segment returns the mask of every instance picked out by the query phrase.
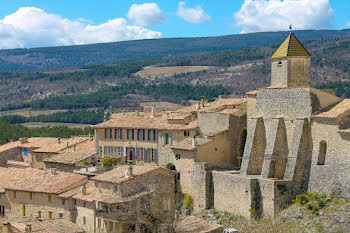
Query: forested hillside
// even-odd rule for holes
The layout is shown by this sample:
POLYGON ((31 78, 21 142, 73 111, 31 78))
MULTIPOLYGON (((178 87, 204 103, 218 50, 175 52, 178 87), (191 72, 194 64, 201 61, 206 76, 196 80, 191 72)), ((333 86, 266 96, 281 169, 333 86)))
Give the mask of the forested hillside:
MULTIPOLYGON (((0 72, 0 106, 2 110, 10 110, 27 108, 45 110, 45 109, 78 111, 79 112, 59 113, 46 116, 26 118, 3 118, 10 122, 22 122, 35 121, 52 122, 97 123, 103 120, 102 112, 95 112, 99 108, 108 109, 114 111, 130 111, 140 107, 142 102, 170 102, 183 105, 189 104, 188 100, 198 100, 202 95, 212 100, 220 94, 229 94, 238 97, 251 90, 269 85, 270 65, 270 57, 284 38, 280 38, 277 44, 232 50, 145 57, 105 64, 85 65, 74 69, 35 71, 6 71, 0 72), (152 75, 152 67, 162 67, 170 70, 175 66, 179 72, 171 75, 157 74, 152 75), (187 73, 187 67, 195 67, 194 66, 206 68, 187 73), (145 67, 148 75, 136 75, 145 67)), ((338 96, 345 97, 350 97, 350 74, 350 37, 337 37, 333 38, 307 40, 302 42, 312 55, 312 85, 319 88, 334 88, 338 96)))
MULTIPOLYGON (((228 50, 267 45, 281 42, 289 32, 261 32, 257 33, 253 33, 211 37, 185 38, 174 38, 131 41, 85 45, 56 47, 25 49, 0 50, 0 70, 37 70, 54 69, 68 67, 78 67, 89 64, 111 63, 127 59, 131 59, 149 56, 170 55, 211 51, 228 50)), ((344 30, 312 30, 294 31, 300 40, 304 40, 330 38, 348 36, 350 35, 350 29, 344 30)))
POLYGON ((12 125, 7 122, 0 120, 0 127, 1 131, 0 138, 0 145, 10 142, 11 140, 15 141, 22 137, 55 137, 68 138, 73 136, 93 134, 94 130, 90 127, 87 127, 83 129, 79 128, 71 128, 64 126, 49 127, 29 128, 19 125, 12 125))

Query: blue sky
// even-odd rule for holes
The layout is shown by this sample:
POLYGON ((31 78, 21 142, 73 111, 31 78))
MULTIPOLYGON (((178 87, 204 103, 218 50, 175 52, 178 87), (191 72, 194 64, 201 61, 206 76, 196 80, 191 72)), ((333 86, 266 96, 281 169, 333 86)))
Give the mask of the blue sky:
POLYGON ((191 0, 183 1, 161 0, 147 1, 133 0, 16 0, 2 0, 0 14, 0 48, 34 47, 94 43, 137 39, 177 37, 210 36, 251 32, 287 30, 291 22, 295 29, 337 29, 350 28, 350 3, 346 0, 212 0, 191 0))

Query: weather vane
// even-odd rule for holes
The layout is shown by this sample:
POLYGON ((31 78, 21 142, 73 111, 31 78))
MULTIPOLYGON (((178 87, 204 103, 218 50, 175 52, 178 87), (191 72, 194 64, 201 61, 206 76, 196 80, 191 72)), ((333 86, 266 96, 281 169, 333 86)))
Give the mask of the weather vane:
POLYGON ((291 23, 289 27, 290 31, 292 31, 292 25, 291 23))

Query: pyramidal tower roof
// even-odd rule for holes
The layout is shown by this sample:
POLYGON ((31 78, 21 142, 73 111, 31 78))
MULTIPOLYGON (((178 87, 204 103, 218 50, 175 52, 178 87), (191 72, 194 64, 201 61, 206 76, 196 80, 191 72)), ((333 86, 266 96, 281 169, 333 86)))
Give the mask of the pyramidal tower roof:
POLYGON ((272 56, 272 58, 282 57, 291 56, 304 56, 302 57, 308 56, 309 58, 310 54, 309 53, 304 47, 301 43, 292 32, 288 35, 288 36, 280 46, 275 52, 272 56))

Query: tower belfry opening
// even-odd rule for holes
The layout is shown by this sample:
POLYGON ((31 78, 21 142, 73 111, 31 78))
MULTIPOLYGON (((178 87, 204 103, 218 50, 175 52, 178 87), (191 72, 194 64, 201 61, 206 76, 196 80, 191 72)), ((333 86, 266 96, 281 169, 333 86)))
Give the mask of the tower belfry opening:
POLYGON ((310 54, 296 37, 293 32, 291 32, 271 57, 272 60, 271 65, 271 87, 290 87, 294 88, 299 87, 310 87, 310 80, 311 58, 310 54))

